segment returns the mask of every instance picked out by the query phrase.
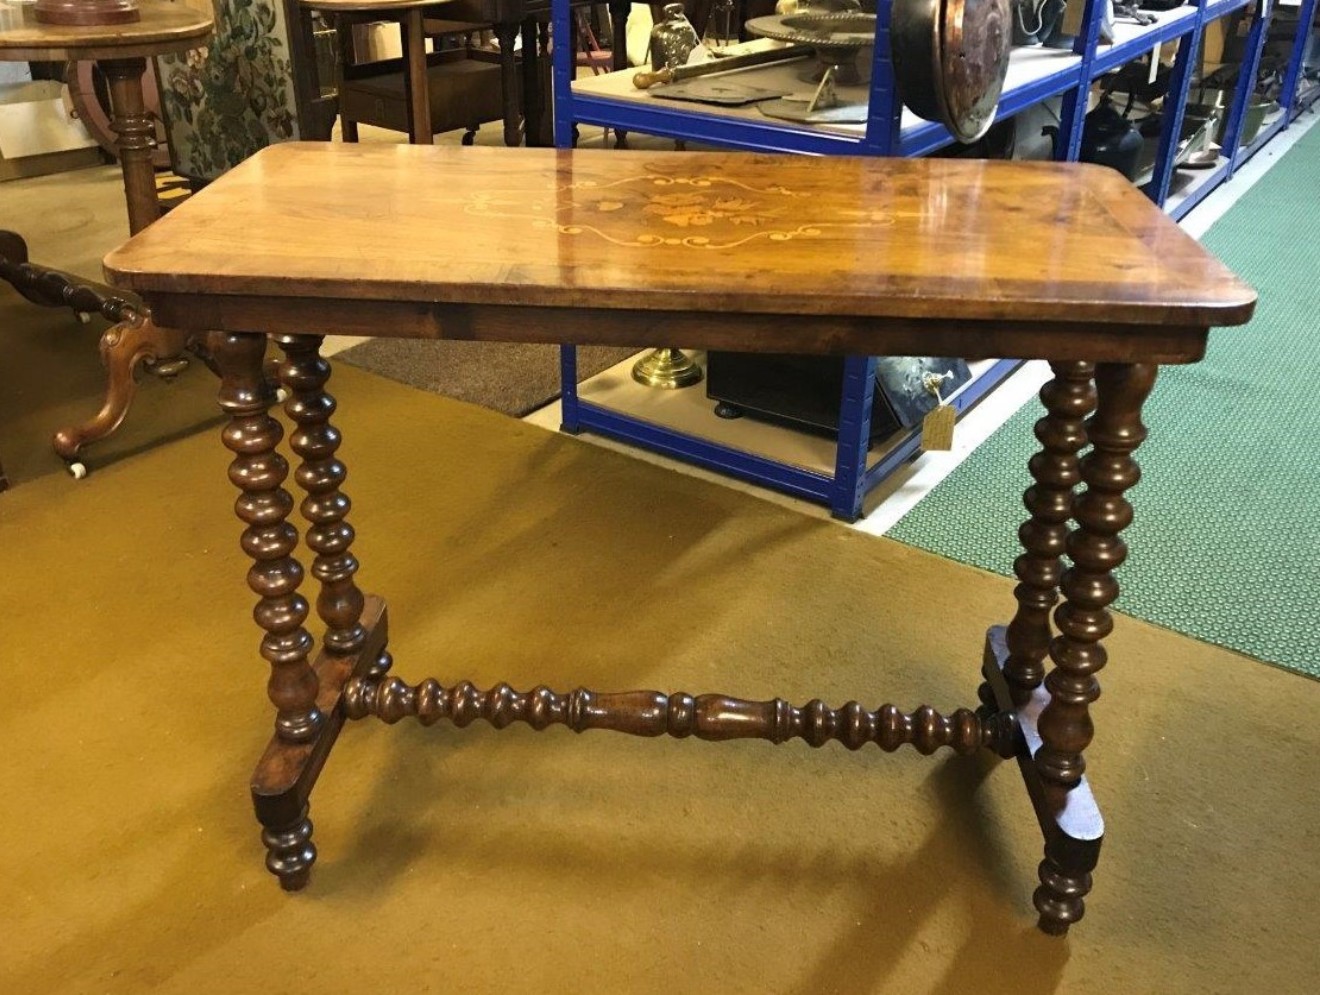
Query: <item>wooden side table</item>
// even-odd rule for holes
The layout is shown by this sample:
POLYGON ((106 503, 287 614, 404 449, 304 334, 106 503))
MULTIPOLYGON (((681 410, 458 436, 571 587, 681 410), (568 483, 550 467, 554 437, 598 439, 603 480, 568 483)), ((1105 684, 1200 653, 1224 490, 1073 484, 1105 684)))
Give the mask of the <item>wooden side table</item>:
MULTIPOLYGON (((407 108, 409 137, 412 144, 433 144, 431 102, 427 76, 428 60, 424 38, 441 30, 441 19, 492 24, 500 43, 499 64, 503 106, 504 142, 509 146, 551 144, 552 136, 543 135, 545 95, 541 92, 539 65, 548 36, 537 28, 541 18, 549 16, 549 0, 299 0, 304 8, 330 15, 341 27, 341 50, 344 27, 366 20, 394 21, 400 24, 403 55, 401 66, 407 108), (522 37, 522 70, 520 75, 514 44, 522 37)), ((609 5, 614 22, 614 68, 628 68, 624 44, 629 2, 611 0, 609 5)), ((356 123, 346 119, 341 126, 345 142, 356 141, 356 123)))
POLYGON ((1124 495, 1140 476, 1133 454, 1146 435, 1140 412, 1161 363, 1193 363, 1203 356, 1210 326, 1247 322, 1256 296, 1115 171, 1079 164, 669 153, 565 152, 294 144, 267 149, 106 258, 111 280, 143 295, 165 322, 206 337, 222 374, 220 397, 243 538, 276 714, 274 734, 251 783, 269 867, 287 890, 305 886, 316 854, 307 810, 311 790, 345 719, 517 723, 715 740, 746 738, 921 751, 991 752, 1016 758, 1045 837, 1035 901, 1041 928, 1057 935, 1081 918, 1104 828, 1085 774, 1095 699, 1132 509, 1124 495), (747 700, 716 694, 478 689, 468 682, 408 684, 389 674, 385 603, 358 589, 351 527, 320 335, 327 332, 381 336, 644 346, 658 338, 707 347, 775 352, 1041 358, 1051 362, 1055 378, 1041 390, 1040 450, 1031 462, 1013 621, 987 635, 978 705, 953 711, 747 700), (269 335, 280 348, 291 435, 324 636, 319 654, 309 631, 285 461, 262 367, 269 335), (378 191, 370 213, 356 208, 356 190, 378 191))
MULTIPOLYGON (((142 83, 147 57, 199 48, 211 37, 212 17, 164 0, 140 0, 138 21, 100 26, 78 26, 39 23, 32 7, 0 4, 0 61, 95 61, 107 78, 131 233, 139 232, 160 217, 152 155, 155 144, 155 124, 146 112, 142 83)), ((16 232, 0 231, 0 277, 14 285, 27 299, 45 306, 68 306, 85 313, 99 313, 115 323, 102 337, 101 350, 110 382, 102 411, 83 425, 59 430, 54 439, 55 450, 77 471, 77 454, 84 444, 107 437, 125 418, 135 392, 134 371, 143 362, 162 363, 180 357, 188 340, 183 332, 159 327, 133 302, 104 292, 97 287, 30 263, 25 242, 16 232)))
MULTIPOLYGON (((423 28, 424 8, 436 6, 437 0, 299 0, 305 9, 326 14, 333 20, 341 38, 341 58, 348 58, 342 40, 353 23, 369 20, 397 22, 400 26, 403 52, 402 69, 407 112, 409 141, 415 144, 434 144, 425 46, 426 36, 423 28)), ((345 120, 342 129, 344 141, 354 143, 357 139, 356 123, 345 120)))

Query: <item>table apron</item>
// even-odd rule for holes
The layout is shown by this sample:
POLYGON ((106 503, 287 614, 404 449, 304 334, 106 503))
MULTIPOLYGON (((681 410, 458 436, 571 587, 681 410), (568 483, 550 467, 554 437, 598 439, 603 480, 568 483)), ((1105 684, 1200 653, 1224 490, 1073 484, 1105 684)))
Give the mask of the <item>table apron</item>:
POLYGON ((192 332, 219 331, 288 334, 308 333, 400 338, 651 347, 668 342, 687 348, 831 355, 949 355, 968 359, 1011 358, 1127 363, 1183 364, 1203 358, 1209 329, 1205 326, 1109 324, 1085 322, 876 317, 520 306, 510 305, 148 292, 144 294, 158 323, 192 332))

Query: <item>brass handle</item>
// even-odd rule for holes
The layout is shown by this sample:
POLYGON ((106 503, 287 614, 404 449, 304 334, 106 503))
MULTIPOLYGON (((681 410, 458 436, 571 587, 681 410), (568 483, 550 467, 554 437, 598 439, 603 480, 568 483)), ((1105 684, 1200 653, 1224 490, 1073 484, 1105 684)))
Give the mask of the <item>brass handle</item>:
POLYGON ((639 89, 647 89, 655 85, 670 83, 674 78, 674 70, 670 67, 666 67, 657 71, 649 72, 639 72, 634 75, 632 81, 634 86, 639 89))

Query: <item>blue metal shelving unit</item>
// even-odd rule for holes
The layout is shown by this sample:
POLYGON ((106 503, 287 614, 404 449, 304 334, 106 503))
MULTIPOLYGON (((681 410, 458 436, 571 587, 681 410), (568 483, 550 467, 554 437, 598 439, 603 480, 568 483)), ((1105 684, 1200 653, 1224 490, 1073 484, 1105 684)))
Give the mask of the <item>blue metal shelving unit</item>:
MULTIPOLYGON (((1298 98, 1303 54, 1318 0, 1302 0, 1296 37, 1286 73, 1281 113, 1243 148, 1237 143, 1266 39, 1273 0, 1194 0, 1187 6, 1159 13, 1153 26, 1116 23, 1114 43, 1100 44, 1101 0, 1086 0, 1083 27, 1071 50, 1017 49, 996 119, 1007 119, 1050 98, 1062 98, 1058 158, 1076 161, 1092 83, 1102 75, 1149 54, 1157 45, 1179 42, 1153 173, 1143 191, 1177 218, 1187 213, 1320 95, 1320 85, 1298 98), (1206 24, 1252 5, 1253 19, 1242 70, 1228 117, 1220 165, 1199 177, 1195 187, 1172 198, 1170 192, 1183 115, 1206 24)), ((732 149, 823 155, 923 155, 953 143, 944 126, 904 116, 888 55, 891 0, 880 0, 866 125, 848 130, 825 130, 650 100, 574 91, 571 46, 555 46, 552 70, 556 143, 568 148, 578 122, 705 143, 732 149)), ((859 518, 866 493, 920 450, 918 434, 909 434, 871 467, 866 466, 875 360, 866 356, 846 359, 835 467, 831 475, 780 462, 622 414, 581 399, 577 392, 575 349, 562 348, 563 428, 570 432, 590 430, 829 506, 834 516, 850 520, 859 518)), ((999 385, 1018 365, 1007 361, 994 364, 953 400, 961 414, 999 385)), ((556 38, 573 38, 568 0, 552 0, 553 33, 556 38)))

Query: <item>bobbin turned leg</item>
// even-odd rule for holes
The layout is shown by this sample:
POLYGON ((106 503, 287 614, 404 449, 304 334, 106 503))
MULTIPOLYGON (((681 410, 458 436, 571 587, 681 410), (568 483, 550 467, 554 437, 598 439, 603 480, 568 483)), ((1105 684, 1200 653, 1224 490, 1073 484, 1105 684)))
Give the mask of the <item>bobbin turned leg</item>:
POLYGON ((279 365, 279 380, 289 393, 284 410, 297 427, 290 437, 291 448, 302 460, 294 476, 306 495, 299 508, 309 524, 305 540, 315 555, 310 572, 321 584, 315 607, 326 628, 324 643, 327 650, 342 655, 352 655, 361 650, 367 634, 360 622, 365 598, 353 579, 360 565, 350 549, 356 533, 346 519, 352 501, 339 489, 348 474, 345 465, 336 456, 342 437, 329 420, 337 404, 323 388, 330 376, 330 365, 319 353, 322 337, 313 335, 289 335, 276 338, 287 359, 279 365))
POLYGON ((1057 601, 1064 549, 1072 516, 1074 492, 1080 480, 1078 453, 1086 443, 1085 419, 1094 409, 1093 364, 1078 362, 1052 362, 1054 377, 1039 391, 1046 413, 1035 425, 1035 435, 1043 447, 1027 464, 1034 483, 1024 494, 1023 502, 1031 517, 1018 530, 1023 551, 1013 565, 1019 582, 1014 592, 1019 607, 1007 630, 1008 657, 1003 670, 1014 706, 1026 703, 1045 678, 1044 660, 1048 652, 1051 635, 1049 616, 1057 601))
MULTIPOLYGON (((284 430, 267 412, 274 399, 263 373, 265 336, 214 332, 208 338, 208 348, 222 377, 218 403, 231 417, 221 434, 226 447, 235 454, 228 475, 241 492, 234 508, 245 525, 240 544, 254 562, 247 583, 260 598, 253 615, 264 632, 260 653, 271 665, 268 695, 276 708, 275 735, 286 744, 313 743, 326 720, 317 705, 318 678, 309 661, 313 640, 303 625, 310 608, 298 591, 304 571, 293 554, 298 544, 298 533, 287 521, 293 500, 282 485, 288 473, 287 461, 276 451, 284 430)), ((265 829, 262 835, 268 850, 267 865, 286 890, 304 887, 316 855, 304 804, 291 811, 287 805, 274 813, 258 813, 265 829)))
POLYGON ((310 794, 343 724, 342 689, 350 677, 383 674, 388 668, 386 611, 382 599, 362 595, 353 580, 358 564, 349 551, 354 533, 344 520, 349 504, 339 488, 347 473, 335 455, 340 437, 328 421, 335 404, 322 390, 330 369, 318 353, 319 337, 297 336, 282 340, 288 359, 279 365, 280 375, 291 392, 287 410, 298 426, 290 442, 302 460, 295 477, 307 494, 301 509, 311 524, 307 539, 316 556, 312 571, 322 584, 316 607, 328 630, 323 651, 309 663, 312 640, 303 625, 310 608, 298 591, 303 569, 293 555, 299 537, 287 520, 294 500, 283 487, 289 465, 276 451, 283 429, 268 413, 275 391, 263 368, 266 337, 252 334, 210 333, 205 345, 221 378, 220 403, 232 418, 223 432, 224 442, 235 454, 229 477, 242 491, 235 508, 246 525, 242 546, 255 561, 248 582, 261 599, 254 614, 265 633, 261 652, 271 664, 270 696, 277 709, 276 731, 253 774, 251 791, 267 854, 267 866, 287 891, 305 887, 316 855, 308 813, 310 794))
POLYGON ((1064 573, 1060 585, 1065 600, 1054 615, 1060 633, 1049 645, 1054 666, 1045 680, 1046 701, 1037 722, 1041 745, 1034 753, 1034 766, 1040 780, 1041 799, 1054 817, 1046 828, 1045 858, 1039 868, 1041 884, 1034 896, 1041 930, 1060 935, 1082 917, 1100 847, 1100 836, 1069 832, 1068 812, 1079 807, 1072 799, 1084 785, 1085 751, 1094 735, 1089 706, 1101 693, 1096 676, 1107 660, 1102 640, 1113 630, 1109 608, 1119 592, 1113 573, 1124 561, 1127 551, 1120 534, 1132 521, 1132 508, 1123 494, 1138 482, 1141 473, 1132 455, 1148 433, 1141 421, 1141 406, 1154 385, 1157 367, 1145 364, 1101 364, 1096 368, 1097 410, 1086 426, 1093 449, 1079 464, 1085 488, 1074 504, 1075 530, 1068 536, 1066 548, 1073 565, 1064 573))

